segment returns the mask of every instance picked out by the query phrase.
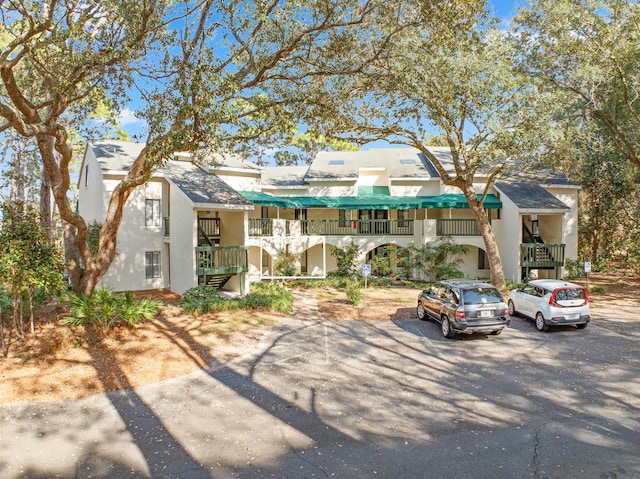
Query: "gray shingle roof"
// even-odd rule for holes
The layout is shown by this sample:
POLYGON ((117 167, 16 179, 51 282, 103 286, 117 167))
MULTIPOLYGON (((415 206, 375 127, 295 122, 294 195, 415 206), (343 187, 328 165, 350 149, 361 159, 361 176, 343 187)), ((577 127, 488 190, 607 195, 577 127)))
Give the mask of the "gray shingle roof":
POLYGON ((216 176, 208 173, 192 163, 184 161, 170 161, 157 171, 174 184, 195 204, 219 205, 245 207, 252 207, 253 204, 216 176))
POLYGON ((265 167, 262 171, 261 181, 263 186, 280 188, 293 187, 303 188, 309 185, 303 180, 309 168, 308 166, 276 166, 274 167, 265 167))
POLYGON ((96 158, 103 171, 120 171, 125 172, 129 170, 130 166, 144 148, 146 144, 114 140, 104 140, 91 143, 89 146, 93 151, 96 158))
POLYGON ((506 182, 496 182, 496 188, 504 195, 516 204, 517 207, 523 210, 569 210, 569 207, 538 184, 522 181, 516 181, 506 182))
POLYGON ((380 148, 363 151, 347 152, 319 152, 310 166, 304 178, 308 181, 319 180, 357 179, 360 168, 386 168, 390 178, 426 178, 438 176, 430 163, 421 155, 417 149, 409 148, 380 148))
MULTIPOLYGON (((156 176, 164 177, 173 183, 194 203, 212 205, 238 206, 242 208, 253 206, 250 202, 223 181, 213 174, 209 174, 199 167, 189 161, 179 161, 169 160, 155 172, 156 176)), ((105 171, 120 172, 124 174, 129 170, 130 166, 144 148, 145 144, 113 140, 106 140, 93 143, 88 146, 92 149, 101 168, 105 171)))

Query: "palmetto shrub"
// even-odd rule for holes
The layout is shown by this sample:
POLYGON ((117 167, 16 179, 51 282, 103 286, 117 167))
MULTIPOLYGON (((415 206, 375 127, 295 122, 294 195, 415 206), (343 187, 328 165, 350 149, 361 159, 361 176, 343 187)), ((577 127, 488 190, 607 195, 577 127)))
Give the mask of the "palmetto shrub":
POLYGON ((70 298, 71 305, 70 310, 71 316, 63 319, 62 323, 70 325, 94 325, 106 330, 120 324, 133 324, 148 321, 154 318, 162 307, 162 303, 150 298, 145 298, 138 300, 133 292, 129 291, 122 295, 116 294, 109 288, 97 288, 91 297, 83 293, 79 295, 72 294, 70 298))

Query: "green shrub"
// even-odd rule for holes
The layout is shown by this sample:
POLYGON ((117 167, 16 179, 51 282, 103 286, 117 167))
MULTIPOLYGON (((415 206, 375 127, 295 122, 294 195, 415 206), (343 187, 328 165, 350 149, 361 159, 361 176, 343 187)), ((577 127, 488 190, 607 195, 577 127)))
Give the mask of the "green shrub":
POLYGON ((603 294, 607 292, 606 288, 600 285, 589 284, 587 290, 588 288, 589 293, 601 293, 603 294))
POLYGON ((92 296, 88 296, 84 293, 79 295, 72 294, 70 298, 71 306, 70 311, 72 316, 62 319, 63 324, 74 325, 95 325, 107 330, 120 323, 129 325, 153 319, 162 306, 161 302, 148 298, 137 300, 134 293, 129 291, 121 295, 115 294, 110 288, 100 288, 95 290, 92 296))
POLYGON ((356 261, 359 249, 357 244, 352 242, 350 245, 343 248, 331 245, 330 248, 330 255, 336 258, 337 275, 343 277, 353 277, 357 272, 356 261))
POLYGON ((584 267, 584 263, 577 260, 565 259, 564 272, 564 278, 569 280, 581 278, 585 276, 584 267))
POLYGON ((278 255, 274 265, 274 270, 282 276, 294 276, 296 273, 296 257, 292 253, 282 252, 278 255))
POLYGON ((290 313, 293 309, 293 298, 289 290, 280 284, 272 283, 257 283, 252 286, 252 292, 240 300, 240 305, 241 309, 256 310, 268 310, 281 313, 290 313))
POLYGON ((182 296, 179 302, 179 304, 184 311, 189 314, 204 314, 210 312, 223 310, 225 307, 224 303, 225 301, 220 295, 216 288, 203 283, 186 291, 182 296))
POLYGON ((215 288, 203 284, 186 291, 182 297, 179 304, 186 313, 195 315, 218 311, 251 310, 260 310, 287 313, 292 311, 293 298, 290 292, 281 284, 271 283, 253 283, 251 287, 251 293, 241 298, 223 298, 215 288))
POLYGON ((346 292, 347 297, 353 306, 358 306, 362 299, 362 291, 360 285, 358 281, 352 281, 347 285, 346 292))

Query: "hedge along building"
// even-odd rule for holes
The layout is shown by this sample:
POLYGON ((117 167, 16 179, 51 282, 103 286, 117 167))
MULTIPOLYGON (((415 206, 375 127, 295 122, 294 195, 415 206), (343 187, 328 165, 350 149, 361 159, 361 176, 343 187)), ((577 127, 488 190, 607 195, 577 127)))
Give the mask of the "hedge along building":
MULTIPOLYGON (((191 155, 178 153, 156 172, 151 181, 135 190, 128 200, 118 236, 116 259, 100 283, 119 291, 165 288, 180 294, 203 281, 228 290, 246 293, 251 282, 282 276, 275 266, 278 259, 287 256, 293 275, 319 278, 336 269, 336 260, 330 253, 331 246, 344 247, 357 244, 359 267, 393 247, 430 244, 447 235, 470 248, 460 268, 469 276, 489 278, 490 272, 482 238, 463 194, 443 184, 430 161, 416 150, 407 148, 389 148, 354 152, 320 152, 309 166, 260 167, 236 156, 216 155, 206 163, 191 155)), ((519 282, 526 275, 560 278, 565 258, 577 258, 577 209, 578 185, 552 175, 537 184, 518 178, 498 182, 484 201, 502 256, 506 279, 519 282)), ((79 180, 79 213, 89 222, 102 222, 111 193, 144 145, 118 141, 101 141, 87 145, 79 180)), ((447 165, 447 149, 435 147, 431 150, 447 165)), ((476 179, 478 194, 484 189, 486 178, 480 174, 476 179)))

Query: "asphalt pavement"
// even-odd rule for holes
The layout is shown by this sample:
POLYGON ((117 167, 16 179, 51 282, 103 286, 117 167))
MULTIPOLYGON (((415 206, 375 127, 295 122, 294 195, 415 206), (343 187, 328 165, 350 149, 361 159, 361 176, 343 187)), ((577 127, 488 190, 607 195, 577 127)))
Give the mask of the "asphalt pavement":
POLYGON ((500 336, 477 335, 449 340, 442 337, 437 323, 415 319, 325 321, 319 316, 314 299, 296 291, 295 312, 272 329, 257 348, 224 363, 213 362, 208 369, 152 385, 80 399, 14 403, 0 406, 0 478, 323 478, 545 478, 640 479, 640 337, 607 326, 615 323, 615 318, 595 318, 587 329, 564 328, 540 334, 530 321, 518 317, 500 336))

